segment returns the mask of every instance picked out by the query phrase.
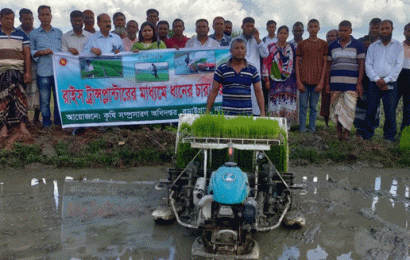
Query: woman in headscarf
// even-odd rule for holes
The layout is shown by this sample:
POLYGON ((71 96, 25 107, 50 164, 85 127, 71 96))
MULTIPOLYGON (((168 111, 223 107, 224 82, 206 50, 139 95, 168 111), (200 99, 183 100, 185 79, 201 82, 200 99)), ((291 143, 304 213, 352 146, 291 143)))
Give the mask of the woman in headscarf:
POLYGON ((285 117, 287 120, 287 126, 289 130, 292 125, 298 124, 298 113, 297 90, 294 63, 296 57, 294 48, 291 44, 286 42, 289 35, 289 30, 287 26, 281 26, 277 33, 278 41, 268 46, 269 56, 263 59, 262 75, 265 81, 265 87, 269 90, 268 105, 268 115, 274 117, 285 117))

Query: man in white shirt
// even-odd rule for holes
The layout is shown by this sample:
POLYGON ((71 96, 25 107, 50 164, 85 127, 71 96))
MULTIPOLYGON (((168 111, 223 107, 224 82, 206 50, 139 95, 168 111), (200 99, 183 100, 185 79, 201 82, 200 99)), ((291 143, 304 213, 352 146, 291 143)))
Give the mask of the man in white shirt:
MULTIPOLYGON (((238 37, 243 39, 246 43, 247 50, 245 59, 250 63, 257 68, 259 76, 261 74, 260 57, 265 58, 267 57, 269 53, 267 48, 267 44, 263 42, 260 38, 259 32, 255 26, 255 20, 251 17, 247 17, 243 19, 241 27, 243 31, 242 35, 238 36, 238 37)), ((252 99, 253 115, 260 115, 260 111, 255 94, 254 86, 253 85, 251 96, 252 94, 252 99)))
POLYGON ((83 50, 88 37, 92 35, 92 34, 84 30, 83 31, 84 19, 84 15, 80 10, 75 10, 70 13, 70 20, 73 30, 66 33, 62 36, 62 52, 69 52, 74 55, 79 55, 83 50))
POLYGON ((366 73, 370 80, 368 92, 367 105, 367 110, 365 119, 366 123, 364 139, 371 139, 374 134, 374 126, 375 115, 381 98, 383 101, 385 116, 385 122, 383 131, 385 139, 390 141, 395 142, 395 136, 397 133, 396 116, 396 112, 398 92, 397 80, 403 66, 404 52, 402 43, 392 38, 393 24, 390 20, 384 20, 381 24, 381 30, 380 39, 372 44, 368 49, 365 65, 366 73))
POLYGON ((197 37, 192 39, 188 40, 185 46, 185 48, 220 48, 220 44, 215 40, 211 38, 208 36, 209 28, 209 24, 207 20, 205 19, 200 19, 196 21, 196 29, 197 37))

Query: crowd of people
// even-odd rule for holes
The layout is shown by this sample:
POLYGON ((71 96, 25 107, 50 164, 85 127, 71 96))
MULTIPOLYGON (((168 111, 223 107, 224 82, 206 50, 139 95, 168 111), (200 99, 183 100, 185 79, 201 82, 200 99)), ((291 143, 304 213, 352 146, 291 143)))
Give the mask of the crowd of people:
POLYGON ((383 102, 385 120, 383 132, 385 139, 394 142, 397 134, 396 114, 399 101, 403 96, 403 118, 400 129, 410 125, 410 23, 404 27, 405 42, 401 43, 392 38, 393 21, 375 18, 370 21, 369 34, 359 39, 352 37, 352 23, 346 20, 340 22, 338 28, 327 32, 326 41, 318 38, 320 22, 312 18, 307 24, 308 37, 304 38, 304 24, 298 21, 289 29, 285 24, 277 29, 277 23, 270 19, 266 24, 267 36, 262 39, 252 17, 243 18, 240 35, 232 38, 233 23, 218 15, 212 20, 213 34, 209 35, 210 25, 206 19, 198 19, 195 24, 196 36, 190 39, 184 35, 184 21, 178 18, 169 23, 159 19, 159 12, 154 9, 148 9, 146 20, 140 25, 134 20, 127 21, 124 13, 118 12, 111 17, 105 13, 96 15, 98 31, 95 27, 95 14, 90 10, 75 10, 70 13, 71 30, 63 34, 61 30, 52 26, 52 16, 51 7, 42 4, 37 11, 40 27, 34 28, 34 16, 31 10, 24 8, 19 11, 20 27, 14 28, 15 13, 7 7, 0 11, 1 30, 0 39, 0 138, 7 137, 10 117, 15 116, 24 135, 31 136, 26 126, 28 121, 28 109, 34 110, 33 123, 38 123, 42 114, 42 127, 47 128, 54 124, 61 125, 58 106, 54 106, 53 122, 50 109, 51 91, 56 105, 55 83, 53 73, 52 58, 53 52, 68 52, 74 55, 100 55, 120 52, 172 48, 230 48, 232 59, 216 68, 206 110, 211 110, 219 88, 222 84, 222 109, 225 114, 287 117, 288 128, 299 125, 299 132, 315 132, 318 104, 321 99, 320 115, 324 117, 326 125, 332 120, 336 127, 339 140, 348 140, 351 129, 355 126, 357 135, 364 139, 371 139, 380 121, 380 98, 383 102), (291 32, 294 39, 288 40, 291 32))

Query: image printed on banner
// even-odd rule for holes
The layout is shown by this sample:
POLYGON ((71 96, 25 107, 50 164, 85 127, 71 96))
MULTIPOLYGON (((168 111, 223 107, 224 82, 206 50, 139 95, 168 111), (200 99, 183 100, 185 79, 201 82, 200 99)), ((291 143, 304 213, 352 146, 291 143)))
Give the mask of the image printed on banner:
POLYGON ((81 78, 85 78, 89 79, 94 78, 123 78, 123 68, 122 61, 121 57, 80 57, 81 78))
POLYGON ((152 82, 169 81, 169 67, 168 62, 147 62, 145 63, 135 63, 135 69, 136 81, 139 82, 152 82))
POLYGON ((175 75, 183 75, 199 73, 210 72, 214 73, 216 65, 215 52, 216 51, 211 50, 207 51, 184 51, 175 53, 175 75))

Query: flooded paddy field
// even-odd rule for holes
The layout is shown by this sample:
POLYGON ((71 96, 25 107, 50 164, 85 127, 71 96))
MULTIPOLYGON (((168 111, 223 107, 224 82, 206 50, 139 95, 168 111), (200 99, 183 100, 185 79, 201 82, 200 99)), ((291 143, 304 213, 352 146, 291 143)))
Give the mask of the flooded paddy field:
MULTIPOLYGON (((0 259, 66 259, 70 260, 105 259, 135 260, 144 259, 191 259, 191 246, 199 233, 180 226, 176 223, 166 226, 156 225, 149 214, 161 203, 166 191, 159 191, 154 189, 157 179, 166 177, 167 167, 148 167, 128 169, 58 169, 41 165, 32 165, 23 169, 0 169, 0 259)), ((258 233, 254 235, 260 249, 260 259, 396 259, 410 260, 410 169, 394 169, 370 168, 358 165, 290 167, 296 176, 295 183, 303 186, 293 194, 293 208, 306 216, 306 226, 301 229, 287 229, 282 227, 266 233, 258 233)))

